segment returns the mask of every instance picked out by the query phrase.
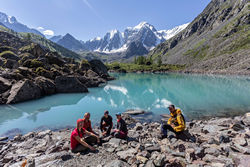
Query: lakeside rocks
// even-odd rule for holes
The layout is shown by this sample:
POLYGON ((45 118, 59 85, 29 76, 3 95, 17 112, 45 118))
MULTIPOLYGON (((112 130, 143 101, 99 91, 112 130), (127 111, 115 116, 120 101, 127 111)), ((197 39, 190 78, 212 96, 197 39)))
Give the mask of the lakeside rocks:
POLYGON ((28 43, 23 44, 23 43, 12 51, 7 52, 1 58, 3 65, 0 71, 0 104, 11 104, 39 98, 43 96, 59 93, 79 93, 88 92, 88 87, 97 87, 101 84, 105 83, 109 80, 113 80, 115 78, 110 77, 107 71, 107 67, 99 60, 93 60, 89 62, 84 60, 80 63, 71 58, 62 57, 56 52, 49 51, 34 43, 26 44, 28 43))
MULTIPOLYGON (((1 138, 0 151, 0 166, 19 166, 23 164, 34 166, 87 166, 110 167, 130 166, 137 167, 149 167, 164 166, 169 167, 178 166, 182 167, 211 166, 224 166, 228 167, 235 166, 248 166, 250 162, 250 126, 243 122, 239 122, 239 120, 245 120, 249 119, 249 112, 243 116, 239 116, 232 118, 214 118, 206 120, 194 120, 186 123, 189 131, 184 138, 179 137, 159 139, 160 124, 156 122, 150 123, 137 123, 133 126, 128 128, 128 139, 124 140, 108 137, 103 139, 104 143, 100 147, 95 146, 98 150, 96 153, 90 152, 74 154, 70 152, 70 136, 72 129, 66 129, 58 131, 52 131, 48 130, 40 132, 31 132, 25 135, 18 135, 12 139, 6 142, 7 138, 1 138), (238 129, 232 128, 240 124, 242 128, 238 129), (196 140, 191 140, 192 136, 196 140)), ((135 123, 127 122, 132 125, 135 123)), ((129 117, 126 113, 124 116, 129 117)))

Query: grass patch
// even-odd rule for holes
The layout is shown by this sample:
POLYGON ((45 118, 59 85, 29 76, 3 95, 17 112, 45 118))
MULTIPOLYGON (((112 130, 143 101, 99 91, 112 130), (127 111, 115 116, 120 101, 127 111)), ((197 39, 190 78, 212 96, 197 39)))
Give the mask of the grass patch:
POLYGON ((128 72, 145 71, 168 71, 168 70, 172 71, 176 71, 184 69, 186 67, 183 65, 169 65, 171 64, 165 65, 166 64, 159 66, 155 64, 151 65, 142 65, 131 63, 123 63, 113 62, 115 63, 107 64, 106 65, 109 70, 126 70, 128 72))

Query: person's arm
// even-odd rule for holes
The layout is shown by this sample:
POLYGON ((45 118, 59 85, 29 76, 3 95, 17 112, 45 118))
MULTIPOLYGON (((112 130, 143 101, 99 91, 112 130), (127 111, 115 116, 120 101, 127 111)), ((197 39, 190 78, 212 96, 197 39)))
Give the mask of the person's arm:
POLYGON ((103 124, 103 117, 101 118, 100 127, 101 131, 104 131, 102 130, 103 124))
POLYGON ((90 130, 90 132, 93 132, 91 122, 89 119, 90 128, 89 126, 90 130))
POLYGON ((171 125, 172 118, 171 116, 168 120, 167 124, 171 125))
POLYGON ((88 148, 92 150, 97 150, 95 148, 86 143, 83 139, 78 136, 74 136, 74 137, 79 143, 88 148))
POLYGON ((178 126, 173 127, 176 132, 179 132, 184 130, 185 128, 185 124, 183 119, 181 115, 179 114, 178 113, 177 118, 178 126))
POLYGON ((97 142, 100 143, 100 140, 98 136, 91 132, 87 131, 85 131, 86 134, 97 138, 97 142))

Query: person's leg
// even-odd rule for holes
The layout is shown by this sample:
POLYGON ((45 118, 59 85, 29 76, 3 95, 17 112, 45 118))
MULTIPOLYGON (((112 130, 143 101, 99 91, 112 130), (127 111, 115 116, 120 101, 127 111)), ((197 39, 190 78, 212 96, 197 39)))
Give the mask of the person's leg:
POLYGON ((75 148, 71 150, 73 154, 74 153, 83 152, 87 150, 88 148, 80 144, 78 144, 75 148))
POLYGON ((85 138, 84 141, 89 144, 96 144, 97 142, 97 138, 93 136, 89 136, 85 138))
POLYGON ((126 139, 127 135, 127 133, 120 131, 120 135, 119 133, 121 139, 126 139))
POLYGON ((109 126, 106 131, 108 132, 105 134, 110 135, 111 130, 111 126, 109 126))

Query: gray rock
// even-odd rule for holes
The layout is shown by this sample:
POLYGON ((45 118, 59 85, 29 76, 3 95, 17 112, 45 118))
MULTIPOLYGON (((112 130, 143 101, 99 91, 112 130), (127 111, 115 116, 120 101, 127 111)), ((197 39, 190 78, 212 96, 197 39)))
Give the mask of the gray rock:
POLYGON ((160 152, 161 150, 160 146, 159 145, 155 145, 153 146, 147 147, 146 150, 147 151, 150 153, 154 152, 155 151, 160 152))
POLYGON ((241 122, 237 122, 233 124, 232 129, 236 131, 244 130, 244 127, 241 122))
POLYGON ((216 156, 216 157, 220 155, 220 152, 217 148, 211 147, 205 149, 205 154, 210 154, 216 156))
POLYGON ((128 167, 131 166, 127 163, 123 161, 119 160, 115 160, 113 161, 112 161, 104 166, 105 167, 128 167))
POLYGON ((28 159, 27 163, 27 167, 35 167, 35 159, 28 159))
POLYGON ((109 75, 108 74, 108 70, 106 66, 99 60, 93 60, 89 61, 89 62, 91 66, 92 70, 102 77, 105 78, 105 76, 109 75))
POLYGON ((134 155, 137 151, 135 149, 131 148, 129 149, 124 151, 120 151, 116 153, 120 158, 127 161, 129 158, 134 156, 134 155))
POLYGON ((138 115, 143 114, 146 112, 142 110, 132 109, 130 109, 124 112, 126 114, 133 115, 138 115))
POLYGON ((40 98, 41 96, 41 92, 39 87, 31 81, 29 80, 23 80, 25 81, 20 81, 13 85, 11 89, 10 94, 8 98, 7 104, 16 103, 28 100, 40 98))
POLYGON ((0 141, 4 141, 8 139, 8 137, 0 137, 0 141))
POLYGON ((8 80, 1 77, 0 78, 0 94, 1 94, 5 92, 9 89, 11 88, 11 84, 8 80))
POLYGON ((61 93, 75 93, 88 92, 88 90, 85 85, 82 84, 76 77, 72 76, 57 76, 55 80, 56 90, 56 92, 61 93))
POLYGON ((165 155, 161 154, 157 157, 157 158, 153 160, 154 165, 157 166, 163 166, 165 161, 165 157, 166 159, 165 155))
POLYGON ((120 146, 121 140, 122 139, 115 138, 111 138, 109 142, 107 143, 114 147, 116 147, 120 146))
POLYGON ((245 125, 250 126, 250 113, 246 113, 244 116, 243 121, 245 125))
POLYGON ((148 160, 145 166, 146 167, 155 167, 154 162, 153 164, 153 160, 149 160, 149 162, 148 160))
POLYGON ((35 83, 39 86, 41 90, 41 94, 44 95, 50 95, 55 93, 56 92, 56 88, 55 83, 51 80, 47 78, 43 77, 38 77, 36 78, 35 79, 35 83))
POLYGON ((138 131, 142 130, 143 128, 142 124, 138 122, 137 124, 136 122, 135 130, 138 131))

